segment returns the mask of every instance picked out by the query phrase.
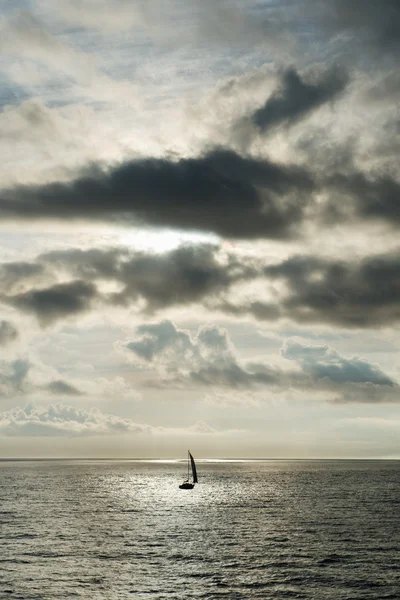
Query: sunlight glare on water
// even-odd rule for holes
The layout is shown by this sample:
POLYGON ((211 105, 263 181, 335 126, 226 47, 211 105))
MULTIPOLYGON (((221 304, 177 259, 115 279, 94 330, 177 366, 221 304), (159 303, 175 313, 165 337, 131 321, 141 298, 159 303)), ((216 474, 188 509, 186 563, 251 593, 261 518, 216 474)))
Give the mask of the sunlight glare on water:
POLYGON ((96 599, 146 598, 150 600, 204 598, 252 599, 287 598, 357 600, 398 598, 400 541, 397 525, 400 514, 400 461, 252 461, 232 462, 198 461, 199 483, 192 491, 180 490, 178 486, 186 475, 185 462, 149 461, 0 461, 1 491, 1 563, 0 598, 35 600, 69 599, 73 597, 96 599))

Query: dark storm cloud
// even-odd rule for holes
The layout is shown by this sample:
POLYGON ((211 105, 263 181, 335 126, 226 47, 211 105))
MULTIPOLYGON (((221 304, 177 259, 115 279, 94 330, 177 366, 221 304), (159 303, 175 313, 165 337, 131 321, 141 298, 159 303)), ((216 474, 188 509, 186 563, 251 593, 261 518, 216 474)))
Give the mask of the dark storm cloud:
POLYGON ((349 217, 348 207, 356 218, 366 220, 384 221, 393 226, 397 227, 400 221, 400 183, 389 174, 383 174, 375 178, 369 177, 360 171, 348 174, 336 174, 328 178, 327 185, 331 190, 332 196, 327 204, 325 212, 325 219, 329 223, 336 219, 341 220, 349 217), (344 199, 349 200, 351 205, 343 201, 344 199))
POLYGON ((5 320, 0 320, 0 347, 4 346, 17 339, 18 335, 18 331, 13 324, 5 320))
POLYGON ((308 81, 303 80, 295 68, 289 68, 282 74, 280 86, 267 100, 264 106, 255 111, 251 117, 251 121, 261 132, 265 132, 272 127, 281 124, 291 125, 324 104, 334 99, 343 92, 347 82, 347 77, 344 72, 336 68, 329 71, 308 81))
POLYGON ((35 314, 40 322, 44 325, 50 324, 58 319, 67 317, 88 310, 97 293, 95 287, 92 283, 78 280, 73 282, 57 284, 45 289, 36 289, 26 292, 1 298, 3 301, 23 311, 35 314))
POLYGON ((139 159, 121 165, 107 172, 94 170, 70 183, 57 183, 33 187, 22 186, 0 192, 0 218, 5 219, 50 219, 116 220, 116 222, 142 224, 206 231, 234 238, 283 238, 295 233, 293 228, 300 224, 314 187, 313 179, 303 167, 280 165, 264 160, 241 156, 233 151, 220 149, 196 158, 184 158, 175 161, 164 159, 139 159))
MULTIPOLYGON (((326 145, 312 136, 301 146, 303 162, 308 159, 314 170, 314 175, 305 167, 285 165, 241 155, 233 151, 220 149, 196 158, 168 159, 137 159, 106 171, 93 169, 70 183, 55 183, 36 187, 22 186, 0 191, 0 219, 28 220, 47 219, 115 222, 124 225, 163 227, 211 232, 223 237, 245 239, 284 239, 300 237, 304 231, 303 224, 311 220, 328 225, 344 219, 363 220, 384 220, 397 226, 400 220, 399 202, 400 184, 389 172, 366 174, 354 167, 355 160, 354 149, 348 146, 331 148, 331 154, 326 154, 326 145), (324 204, 316 203, 317 193, 325 198, 324 204)), ((290 123, 334 97, 343 84, 340 75, 331 75, 317 85, 303 82, 293 71, 289 78, 292 82, 283 92, 272 96, 254 116, 260 128, 266 129, 280 123, 290 123)), ((2 266, 2 274, 12 285, 23 278, 37 278, 43 267, 26 263, 2 266)), ((101 268, 114 269, 115 257, 108 255, 109 264, 101 268)), ((47 273, 41 272, 44 281, 47 273)))
POLYGON ((281 316, 290 318, 297 322, 324 322, 347 327, 371 327, 392 324, 400 319, 400 253, 394 253, 364 259, 359 261, 338 261, 304 256, 289 259, 277 265, 267 267, 264 271, 267 278, 280 279, 284 280, 288 288, 287 296, 280 301, 281 316))

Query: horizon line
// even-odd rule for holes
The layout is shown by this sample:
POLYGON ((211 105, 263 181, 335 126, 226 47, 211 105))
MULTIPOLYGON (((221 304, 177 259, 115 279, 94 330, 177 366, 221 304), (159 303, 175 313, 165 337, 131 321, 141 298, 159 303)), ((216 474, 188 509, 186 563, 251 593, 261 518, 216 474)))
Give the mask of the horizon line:
MULTIPOLYGON (((206 461, 236 462, 240 461, 244 462, 261 461, 389 461, 400 461, 400 457, 196 457, 196 461, 206 461)), ((155 462, 164 461, 179 461, 186 462, 187 458, 177 457, 106 457, 108 456, 96 457, 91 456, 89 457, 82 456, 76 457, 70 457, 66 456, 62 457, 47 457, 40 456, 36 457, 0 457, 0 462, 37 461, 113 461, 117 462, 139 461, 155 462)))

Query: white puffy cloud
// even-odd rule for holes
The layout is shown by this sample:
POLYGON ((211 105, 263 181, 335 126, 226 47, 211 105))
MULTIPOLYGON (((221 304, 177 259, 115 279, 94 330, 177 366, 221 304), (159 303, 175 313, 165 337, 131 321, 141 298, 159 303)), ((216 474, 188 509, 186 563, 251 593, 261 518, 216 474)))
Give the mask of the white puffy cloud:
POLYGON ((355 356, 348 358, 341 355, 335 350, 327 345, 310 345, 302 344, 293 340, 289 340, 284 346, 282 350, 282 356, 287 359, 297 362, 304 372, 308 373, 316 380, 326 378, 334 382, 341 383, 367 383, 379 385, 393 386, 395 382, 381 370, 379 366, 373 364, 362 358, 355 356))
POLYGON ((172 322, 167 319, 158 323, 142 325, 137 328, 138 337, 126 344, 129 358, 133 357, 155 367, 164 381, 177 382, 177 381, 201 385, 210 385, 234 387, 249 386, 260 383, 266 383, 273 384, 278 382, 281 374, 275 369, 266 365, 252 365, 252 369, 248 370, 239 364, 235 349, 230 339, 226 329, 213 325, 206 325, 198 329, 196 335, 192 336, 188 330, 180 329, 172 322))
POLYGON ((400 386, 396 381, 383 372, 379 366, 357 356, 347 358, 329 346, 303 344, 293 340, 288 340, 281 350, 282 356, 288 360, 295 361, 308 379, 308 388, 317 390, 324 389, 329 393, 329 399, 338 404, 355 402, 370 403, 400 402, 400 386))
POLYGON ((165 320, 158 323, 142 325, 137 328, 138 338, 127 345, 128 349, 135 353, 139 358, 149 361, 155 361, 163 363, 173 361, 177 363, 208 363, 216 361, 222 363, 234 361, 233 348, 226 330, 213 325, 201 327, 193 338, 188 330, 178 329, 172 321, 165 320))
POLYGON ((200 327, 196 335, 191 335, 189 331, 179 328, 169 320, 137 327, 138 337, 124 345, 129 355, 155 370, 149 386, 161 382, 168 385, 206 386, 214 390, 205 396, 206 404, 229 407, 258 406, 261 400, 260 391, 264 390, 264 400, 272 398, 275 394, 290 390, 316 395, 337 403, 356 402, 373 403, 396 402, 400 400, 399 384, 390 377, 377 365, 357 356, 347 358, 329 346, 307 345, 290 338, 280 351, 283 359, 297 363, 297 368, 282 368, 257 360, 241 360, 225 329, 211 325, 200 327), (235 389, 235 398, 228 398, 223 388, 235 389))

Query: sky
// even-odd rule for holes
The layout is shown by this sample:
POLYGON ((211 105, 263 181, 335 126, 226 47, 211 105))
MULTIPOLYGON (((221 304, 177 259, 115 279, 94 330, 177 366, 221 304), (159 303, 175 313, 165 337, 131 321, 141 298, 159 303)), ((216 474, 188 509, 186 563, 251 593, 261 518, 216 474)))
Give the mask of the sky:
POLYGON ((188 447, 196 457, 400 458, 400 245, 400 182, 398 164, 400 145, 400 8, 398 0, 44 0, 2 0, 0 12, 0 457, 185 457, 188 447))

